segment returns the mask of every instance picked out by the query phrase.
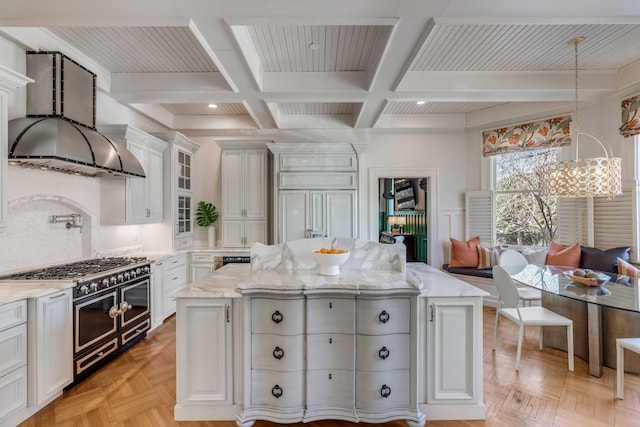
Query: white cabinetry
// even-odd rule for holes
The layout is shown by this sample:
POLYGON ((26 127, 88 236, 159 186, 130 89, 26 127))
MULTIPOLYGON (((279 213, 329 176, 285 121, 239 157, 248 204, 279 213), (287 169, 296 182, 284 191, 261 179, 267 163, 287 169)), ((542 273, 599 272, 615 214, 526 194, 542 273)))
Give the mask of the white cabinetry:
POLYGON ((176 301, 170 296, 175 292, 185 287, 187 283, 186 258, 186 254, 178 254, 165 259, 163 263, 164 274, 163 275, 163 300, 162 304, 163 308, 163 320, 172 315, 176 310, 176 301))
POLYGON ((215 269, 215 252, 191 252, 190 255, 190 273, 191 271, 189 282, 192 283, 198 280, 203 277, 210 275, 215 269))
POLYGON ((9 417, 19 412, 26 407, 27 403, 27 304, 25 299, 16 302, 0 305, 0 425, 4 425, 4 421, 9 417))
POLYGON ((151 322, 150 331, 153 330, 162 324, 164 320, 164 259, 162 259, 152 262, 151 267, 150 308, 150 314, 151 322))
POLYGON ((177 343, 177 359, 181 361, 177 366, 175 420, 197 419, 230 420, 235 419, 237 410, 234 404, 234 390, 233 386, 234 369, 232 321, 232 299, 210 299, 182 299, 178 300, 176 329, 177 343))
POLYGON ((267 146, 274 154, 274 175, 276 179, 274 213, 277 220, 275 227, 275 241, 282 242, 310 237, 326 236, 333 237, 356 238, 358 233, 358 156, 352 144, 273 143, 267 146))
POLYGON ((66 289, 34 299, 30 299, 28 308, 29 324, 29 403, 33 405, 40 405, 62 393, 63 388, 71 383, 73 379, 73 344, 72 333, 73 329, 72 289, 66 289))
POLYGON ((310 191, 296 190, 280 190, 279 195, 280 241, 287 241, 320 236, 354 238, 356 233, 356 201, 357 195, 355 190, 310 191))
POLYGON ((482 359, 482 311, 481 298, 435 298, 426 298, 426 308, 428 321, 426 346, 429 350, 427 360, 426 375, 429 380, 424 382, 427 407, 424 410, 429 419, 476 419, 483 418, 485 409, 482 400, 482 359))
POLYGON ((108 125, 98 128, 101 132, 118 143, 125 146, 137 159, 143 167, 146 177, 117 178, 101 180, 101 224, 134 224, 162 222, 163 216, 163 153, 168 144, 164 141, 128 125, 108 125))
POLYGON ((178 132, 169 132, 167 133, 154 133, 154 135, 163 140, 169 142, 169 148, 165 151, 164 160, 164 187, 165 193, 164 212, 173 229, 173 249, 176 250, 193 247, 194 208, 192 190, 193 165, 192 158, 200 146, 178 132))
POLYGON ((8 101, 9 93, 25 85, 33 80, 1 65, 0 66, 0 227, 7 227, 8 206, 7 195, 7 164, 8 148, 9 144, 7 132, 8 118, 8 101))
MULTIPOLYGON (((222 148, 222 233, 223 247, 249 247, 256 242, 267 244, 267 200, 268 164, 267 151, 264 147, 264 142, 258 143, 262 148, 229 148, 228 144, 222 141, 217 142, 222 148)), ((236 147, 239 145, 235 141, 232 146, 236 147)))

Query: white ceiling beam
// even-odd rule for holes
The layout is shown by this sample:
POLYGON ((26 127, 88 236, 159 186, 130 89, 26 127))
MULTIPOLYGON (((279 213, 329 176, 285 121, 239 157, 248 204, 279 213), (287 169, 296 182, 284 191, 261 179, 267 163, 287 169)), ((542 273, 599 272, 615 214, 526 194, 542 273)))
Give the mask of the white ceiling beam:
POLYGON ((225 94, 234 95, 222 74, 214 72, 204 72, 200 73, 112 73, 110 94, 121 101, 140 103, 149 103, 153 102, 172 103, 193 102, 195 97, 200 98, 205 102, 218 101, 218 96, 225 94))
POLYGON ((329 91, 348 91, 360 93, 364 96, 367 92, 368 85, 366 72, 353 71, 351 72, 289 72, 263 73, 264 79, 264 92, 277 92, 300 91, 318 93, 329 91))
POLYGON ((466 125, 466 114, 426 114, 422 115, 404 114, 399 114, 395 115, 382 115, 375 124, 375 128, 404 128, 409 129, 413 128, 428 129, 465 129, 466 125))
MULTIPOLYGON (((553 100, 570 99, 575 97, 575 84, 574 73, 569 71, 522 72, 409 72, 402 81, 394 98, 402 98, 404 94, 411 93, 415 95, 410 100, 415 100, 430 93, 448 93, 452 101, 464 101, 467 94, 484 94, 483 99, 487 101, 503 101, 508 100, 510 94, 513 101, 553 100)), ((580 73, 580 96, 585 95, 585 99, 617 89, 618 77, 616 71, 589 71, 580 73)), ((477 96, 470 96, 469 101, 478 101, 477 96)))
POLYGON ((222 76, 225 80, 230 89, 234 92, 239 92, 238 88, 231 77, 227 72, 225 68, 221 63, 214 51, 209 44, 206 39, 200 31, 194 21, 189 21, 189 28, 196 39, 208 56, 216 66, 222 76))

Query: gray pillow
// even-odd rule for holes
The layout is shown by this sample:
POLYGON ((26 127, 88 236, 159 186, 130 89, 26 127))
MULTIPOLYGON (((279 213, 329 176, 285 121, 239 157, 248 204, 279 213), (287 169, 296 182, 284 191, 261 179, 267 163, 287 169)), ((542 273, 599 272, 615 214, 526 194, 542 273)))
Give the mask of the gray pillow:
POLYGON ((533 249, 529 248, 525 248, 522 250, 522 254, 528 262, 530 264, 541 265, 539 266, 545 265, 548 248, 533 249))
POLYGON ((597 248, 581 246, 581 250, 580 267, 584 269, 586 268, 599 271, 613 273, 618 273, 617 257, 629 262, 630 247, 619 247, 605 250, 601 250, 597 248))

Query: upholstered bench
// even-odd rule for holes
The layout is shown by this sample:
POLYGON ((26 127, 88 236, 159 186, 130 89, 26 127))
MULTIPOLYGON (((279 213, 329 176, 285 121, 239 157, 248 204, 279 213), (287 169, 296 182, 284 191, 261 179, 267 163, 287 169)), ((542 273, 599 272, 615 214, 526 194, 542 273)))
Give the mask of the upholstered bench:
POLYGON ((449 267, 449 264, 443 264, 442 269, 455 277, 489 293, 491 295, 483 297, 483 304, 488 306, 497 307, 498 301, 498 295, 496 286, 493 282, 492 269, 479 269, 471 267, 449 267))

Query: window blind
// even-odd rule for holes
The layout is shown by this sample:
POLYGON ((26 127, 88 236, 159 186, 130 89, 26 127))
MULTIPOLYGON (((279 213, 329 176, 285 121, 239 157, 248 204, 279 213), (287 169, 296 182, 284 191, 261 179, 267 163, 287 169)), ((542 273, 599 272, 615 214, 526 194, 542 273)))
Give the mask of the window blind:
POLYGON ((616 247, 627 246, 634 247, 634 211, 635 193, 631 189, 623 191, 623 195, 617 197, 609 200, 605 198, 598 198, 594 199, 594 246, 601 249, 608 249, 616 247))
POLYGON ((465 239, 467 240, 476 236, 480 236, 480 241, 483 246, 491 247, 495 246, 495 207, 493 191, 473 191, 465 193, 465 239))
POLYGON ((586 246, 590 246, 590 240, 591 223, 589 220, 589 206, 588 199, 582 198, 559 198, 556 202, 557 227, 556 234, 554 241, 566 245, 570 245, 577 242, 586 246))

